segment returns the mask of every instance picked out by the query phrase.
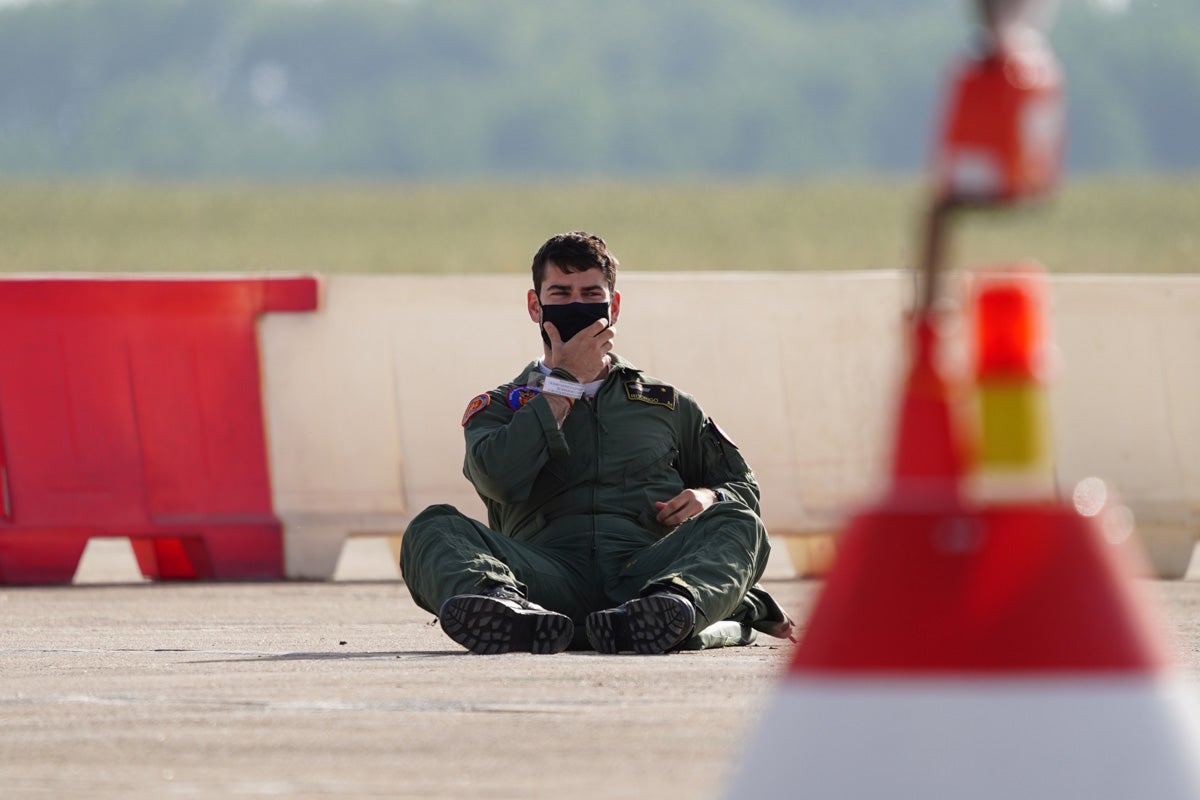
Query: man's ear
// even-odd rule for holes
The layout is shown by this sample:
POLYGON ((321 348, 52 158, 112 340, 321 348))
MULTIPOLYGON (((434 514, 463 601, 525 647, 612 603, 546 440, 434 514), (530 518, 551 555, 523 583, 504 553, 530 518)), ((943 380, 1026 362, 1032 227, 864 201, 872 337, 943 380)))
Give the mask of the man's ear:
POLYGON ((527 309, 531 320, 540 325, 541 321, 541 305, 539 301, 537 293, 534 289, 530 289, 527 294, 527 309))
POLYGON ((614 290, 610 304, 610 314, 609 325, 615 325, 619 316, 621 296, 620 293, 614 290))

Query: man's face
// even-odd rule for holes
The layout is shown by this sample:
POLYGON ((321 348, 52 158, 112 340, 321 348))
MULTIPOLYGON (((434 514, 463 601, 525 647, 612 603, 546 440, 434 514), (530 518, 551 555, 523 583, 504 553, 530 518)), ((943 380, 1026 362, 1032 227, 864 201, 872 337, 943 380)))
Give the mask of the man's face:
POLYGON ((540 293, 532 289, 528 291, 527 302, 530 319, 540 325, 542 321, 541 305, 558 305, 570 303, 610 303, 609 325, 616 324, 620 306, 620 293, 610 291, 603 273, 600 269, 591 269, 584 271, 564 272, 551 262, 546 265, 545 274, 540 293))

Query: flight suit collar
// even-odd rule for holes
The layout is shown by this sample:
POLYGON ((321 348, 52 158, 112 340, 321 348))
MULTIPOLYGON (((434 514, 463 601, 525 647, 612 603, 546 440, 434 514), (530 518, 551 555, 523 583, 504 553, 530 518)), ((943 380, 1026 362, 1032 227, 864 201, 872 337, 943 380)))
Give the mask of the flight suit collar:
MULTIPOLYGON (((620 373, 632 376, 640 376, 642 371, 631 363, 625 360, 615 353, 610 353, 611 363, 608 377, 606 377, 606 381, 614 375, 620 373)), ((536 360, 528 363, 520 373, 514 377, 511 383, 515 385, 525 385, 531 372, 537 371, 540 360, 536 360)))

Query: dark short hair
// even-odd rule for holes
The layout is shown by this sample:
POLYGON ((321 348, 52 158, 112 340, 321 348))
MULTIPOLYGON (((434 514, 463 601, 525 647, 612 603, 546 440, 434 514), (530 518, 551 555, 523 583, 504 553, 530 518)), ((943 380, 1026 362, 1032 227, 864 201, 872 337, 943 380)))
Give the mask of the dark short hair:
POLYGON ((535 290, 539 295, 545 276, 547 263, 552 263, 565 273, 581 272, 593 269, 601 270, 611 292, 615 290, 616 274, 619 264, 617 258, 610 252, 602 237, 583 231, 572 231, 554 236, 544 243, 534 256, 532 263, 532 277, 535 290))

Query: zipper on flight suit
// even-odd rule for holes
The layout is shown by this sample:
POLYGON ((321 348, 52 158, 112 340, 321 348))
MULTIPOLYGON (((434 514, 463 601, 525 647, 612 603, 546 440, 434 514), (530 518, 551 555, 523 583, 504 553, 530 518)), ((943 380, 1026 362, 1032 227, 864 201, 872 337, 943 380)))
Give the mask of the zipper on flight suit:
POLYGON ((599 396, 604 387, 602 383, 594 398, 584 397, 592 414, 592 418, 595 443, 595 464, 596 474, 591 487, 591 511, 592 529, 591 556, 594 561, 598 554, 597 508, 597 487, 600 477, 602 459, 601 446, 602 438, 600 434, 599 417, 599 396))
POLYGON ((611 364, 608 373, 592 398, 585 394, 580 400, 586 403, 592 415, 595 445, 595 464, 596 474, 592 484, 591 493, 592 497, 591 502, 592 535, 591 556, 595 561, 598 551, 598 532, 596 523, 597 515, 597 487, 601 478, 602 452, 602 439, 599 420, 600 397, 610 383, 614 381, 617 369, 615 364, 611 364))

